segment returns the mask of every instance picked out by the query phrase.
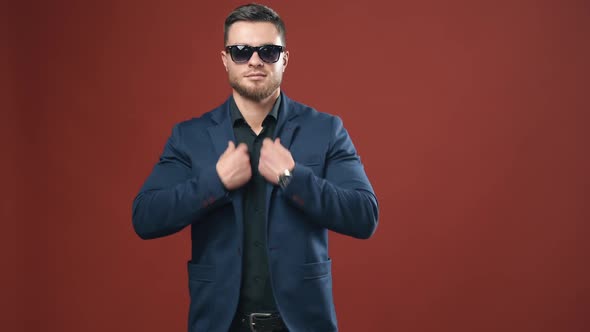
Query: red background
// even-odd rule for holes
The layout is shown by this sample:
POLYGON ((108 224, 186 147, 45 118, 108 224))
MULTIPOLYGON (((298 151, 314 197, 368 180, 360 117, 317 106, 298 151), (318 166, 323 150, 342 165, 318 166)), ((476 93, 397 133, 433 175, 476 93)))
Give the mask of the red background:
MULTIPOLYGON (((380 225, 374 237, 366 242, 331 234, 335 298, 341 331, 590 331, 589 202, 590 193, 589 114, 590 4, 586 1, 326 1, 274 1, 267 2, 286 20, 291 56, 283 87, 289 97, 342 117, 359 151, 380 202, 380 225)), ((186 266, 191 242, 187 231, 160 240, 142 241, 132 232, 131 202, 158 157, 174 123, 199 115, 221 103, 231 92, 218 54, 223 45, 222 26, 225 17, 239 1, 77 1, 55 0, 3 5, 2 100, 2 255, 1 331, 185 331, 188 306, 186 266)))

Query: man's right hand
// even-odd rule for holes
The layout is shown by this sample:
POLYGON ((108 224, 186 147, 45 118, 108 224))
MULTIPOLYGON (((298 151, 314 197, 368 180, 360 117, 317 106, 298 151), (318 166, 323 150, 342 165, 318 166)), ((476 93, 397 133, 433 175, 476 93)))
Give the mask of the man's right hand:
POLYGON ((216 165, 216 170, 223 184, 227 190, 234 190, 239 188, 248 182, 252 175, 250 160, 248 152, 247 144, 241 143, 236 147, 232 141, 229 141, 227 149, 224 152, 220 157, 216 165))

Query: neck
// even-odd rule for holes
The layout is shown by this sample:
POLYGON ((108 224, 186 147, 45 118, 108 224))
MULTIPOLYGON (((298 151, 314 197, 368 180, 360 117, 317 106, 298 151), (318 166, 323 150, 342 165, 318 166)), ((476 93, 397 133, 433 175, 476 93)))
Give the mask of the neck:
POLYGON ((256 101, 249 99, 245 98, 240 95, 234 90, 233 95, 235 102, 243 116, 245 121, 254 129, 257 129, 261 127, 262 123, 266 117, 271 111, 274 105, 274 104, 280 93, 280 89, 278 89, 268 97, 260 101, 256 101))

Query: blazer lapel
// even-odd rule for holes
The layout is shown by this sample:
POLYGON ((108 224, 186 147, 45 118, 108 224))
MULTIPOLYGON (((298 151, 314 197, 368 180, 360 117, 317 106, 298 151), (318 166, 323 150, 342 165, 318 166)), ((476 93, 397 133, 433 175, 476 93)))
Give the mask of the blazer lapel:
MULTIPOLYGON (((212 119, 216 124, 208 128, 209 135, 213 143, 217 159, 220 157, 227 148, 228 143, 231 139, 235 144, 235 137, 229 109, 229 99, 212 114, 212 119)), ((231 197, 234 209, 235 218, 239 234, 243 234, 243 193, 241 189, 232 192, 231 197)))
MULTIPOLYGON (((276 128, 275 135, 276 138, 280 138, 281 143, 285 148, 290 149, 294 136, 300 124, 295 119, 297 114, 294 110, 290 108, 290 101, 283 93, 281 99, 282 105, 281 112, 279 115, 279 121, 276 128)), ((270 202, 272 194, 276 187, 276 186, 267 181, 266 188, 266 201, 265 199, 266 207, 266 227, 268 233, 268 225, 270 206, 270 202)), ((268 238, 268 234, 267 232, 267 240, 268 238)))

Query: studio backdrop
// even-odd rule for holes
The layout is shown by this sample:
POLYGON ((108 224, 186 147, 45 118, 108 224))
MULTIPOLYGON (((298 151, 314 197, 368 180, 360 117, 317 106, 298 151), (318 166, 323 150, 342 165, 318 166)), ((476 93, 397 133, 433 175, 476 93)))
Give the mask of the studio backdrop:
MULTIPOLYGON (((287 25, 287 46, 291 56, 282 87, 289 97, 342 118, 377 193, 381 211, 378 229, 370 240, 358 240, 330 233, 335 303, 341 331, 465 332, 588 331, 590 302, 589 225, 590 216, 589 104, 588 100, 590 7, 586 1, 469 1, 465 0, 377 1, 276 1, 264 2, 280 13, 287 25)), ((131 223, 131 203, 160 154, 174 124, 210 111, 229 96, 230 90, 220 56, 223 45, 223 20, 241 1, 77 1, 57 0, 14 3, 5 13, 9 26, 3 63, 8 80, 7 107, 2 110, 3 172, 3 257, 0 331, 186 331, 189 298, 186 265, 191 250, 188 229, 169 237, 144 242, 134 233, 131 223)))

